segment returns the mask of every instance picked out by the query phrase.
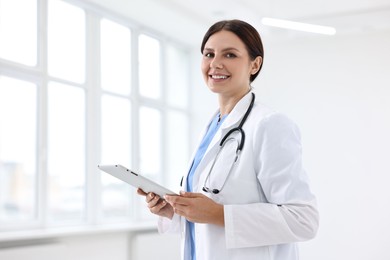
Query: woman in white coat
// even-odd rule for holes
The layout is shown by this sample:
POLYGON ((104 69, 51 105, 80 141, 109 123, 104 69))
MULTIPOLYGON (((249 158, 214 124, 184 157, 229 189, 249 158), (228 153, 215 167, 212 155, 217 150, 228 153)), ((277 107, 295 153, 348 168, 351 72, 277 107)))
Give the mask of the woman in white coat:
POLYGON ((167 196, 163 199, 152 193, 147 194, 138 189, 138 194, 146 196, 146 202, 151 212, 160 216, 158 225, 160 232, 182 232, 182 259, 187 260, 295 260, 299 258, 296 242, 307 240, 315 236, 318 226, 318 214, 314 195, 310 191, 307 177, 302 165, 302 160, 300 136, 297 126, 285 116, 255 102, 255 96, 251 89, 251 83, 258 75, 263 63, 263 46, 258 32, 248 23, 238 20, 219 21, 208 29, 201 46, 202 57, 202 72, 206 83, 210 90, 218 95, 219 108, 205 129, 188 173, 183 179, 183 189, 178 196, 167 196))

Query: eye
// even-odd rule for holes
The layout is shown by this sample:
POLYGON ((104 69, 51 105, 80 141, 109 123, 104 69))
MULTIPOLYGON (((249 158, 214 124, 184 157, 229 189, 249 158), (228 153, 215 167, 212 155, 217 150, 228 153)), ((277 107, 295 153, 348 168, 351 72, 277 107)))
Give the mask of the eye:
POLYGON ((233 58, 237 57, 235 54, 231 53, 227 53, 226 56, 228 58, 233 58))
POLYGON ((208 58, 213 58, 214 57, 214 53, 208 52, 203 54, 205 55, 204 56, 208 58))

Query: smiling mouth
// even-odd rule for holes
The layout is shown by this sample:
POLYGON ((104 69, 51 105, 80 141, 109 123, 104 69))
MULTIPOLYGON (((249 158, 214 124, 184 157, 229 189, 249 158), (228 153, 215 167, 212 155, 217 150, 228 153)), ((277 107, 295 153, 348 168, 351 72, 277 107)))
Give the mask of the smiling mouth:
POLYGON ((210 75, 210 78, 215 79, 226 79, 230 76, 222 75, 210 75))

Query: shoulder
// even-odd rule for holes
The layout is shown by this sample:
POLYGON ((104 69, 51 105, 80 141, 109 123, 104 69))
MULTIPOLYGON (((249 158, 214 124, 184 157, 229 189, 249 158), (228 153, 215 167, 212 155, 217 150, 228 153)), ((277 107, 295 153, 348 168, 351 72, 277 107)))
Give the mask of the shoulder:
POLYGON ((253 116, 252 120, 259 124, 288 124, 295 125, 295 122, 285 114, 270 107, 262 103, 255 103, 254 107, 253 108, 253 116))
POLYGON ((289 117, 285 114, 269 107, 261 103, 255 103, 255 105, 253 108, 253 113, 251 119, 254 129, 255 127, 255 132, 269 135, 269 134, 279 136, 285 134, 291 134, 299 136, 299 129, 296 123, 289 117))

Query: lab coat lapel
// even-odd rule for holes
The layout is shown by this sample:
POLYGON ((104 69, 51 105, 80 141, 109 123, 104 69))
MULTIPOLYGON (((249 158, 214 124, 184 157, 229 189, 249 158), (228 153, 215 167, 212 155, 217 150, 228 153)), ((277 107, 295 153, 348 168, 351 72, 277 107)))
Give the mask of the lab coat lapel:
MULTIPOLYGON (((199 191, 200 190, 198 186, 200 177, 199 173, 203 172, 205 167, 207 166, 209 162, 213 160, 216 155, 217 151, 218 151, 220 142, 223 136, 231 129, 238 126, 240 121, 244 115, 251 101, 252 95, 250 91, 249 93, 242 98, 236 105, 229 115, 225 120, 219 129, 210 143, 205 153, 203 158, 199 164, 195 173, 193 181, 194 185, 194 191, 199 191)), ((217 112, 212 118, 205 131, 206 131, 212 120, 216 116, 217 112)), ((204 133, 201 139, 203 139, 205 132, 204 133)))
POLYGON ((240 122, 248 108, 251 101, 252 95, 250 91, 249 93, 244 96, 236 105, 225 120, 215 135, 208 148, 206 151, 204 158, 213 150, 217 147, 219 147, 220 142, 224 135, 233 128, 238 126, 240 122))

